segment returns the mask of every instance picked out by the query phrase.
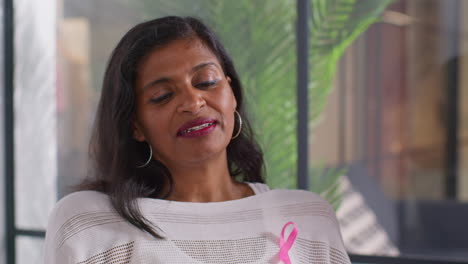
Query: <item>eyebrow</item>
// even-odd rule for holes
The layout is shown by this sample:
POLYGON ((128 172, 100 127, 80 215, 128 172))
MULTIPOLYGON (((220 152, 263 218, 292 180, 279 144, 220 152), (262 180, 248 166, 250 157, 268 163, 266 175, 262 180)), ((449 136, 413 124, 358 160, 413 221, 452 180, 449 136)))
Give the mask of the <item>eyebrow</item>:
POLYGON ((170 82, 170 79, 166 77, 162 77, 164 78, 157 79, 150 82, 143 87, 143 91, 144 91, 150 87, 154 86, 161 83, 166 83, 170 82))
POLYGON ((218 65, 213 62, 204 62, 206 63, 202 63, 192 68, 191 73, 193 73, 207 66, 210 66, 211 65, 216 67, 219 68, 218 65))
MULTIPOLYGON (((167 77, 163 77, 158 79, 157 79, 150 82, 143 87, 143 91, 144 91, 150 87, 154 86, 161 83, 167 83, 171 81, 171 79, 167 77)), ((213 62, 204 62, 193 67, 190 71, 192 73, 193 73, 205 67, 210 66, 214 66, 218 68, 219 68, 219 66, 213 62)))

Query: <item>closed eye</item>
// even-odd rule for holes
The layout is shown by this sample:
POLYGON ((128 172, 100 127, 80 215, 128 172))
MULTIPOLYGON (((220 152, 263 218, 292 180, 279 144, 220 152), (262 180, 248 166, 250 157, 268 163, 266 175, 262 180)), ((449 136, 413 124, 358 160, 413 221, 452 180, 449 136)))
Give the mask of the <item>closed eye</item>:
POLYGON ((160 103, 168 99, 172 96, 172 91, 171 93, 167 93, 161 96, 155 98, 151 98, 150 101, 153 103, 160 103))
POLYGON ((197 88, 202 89, 206 89, 217 84, 220 80, 211 80, 213 81, 208 81, 199 83, 194 86, 197 88))

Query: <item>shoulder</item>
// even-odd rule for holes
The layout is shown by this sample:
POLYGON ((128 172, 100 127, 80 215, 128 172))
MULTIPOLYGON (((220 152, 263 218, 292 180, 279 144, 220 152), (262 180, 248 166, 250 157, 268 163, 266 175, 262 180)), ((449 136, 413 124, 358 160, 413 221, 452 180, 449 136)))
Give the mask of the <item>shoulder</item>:
POLYGON ((256 182, 246 182, 247 185, 253 190, 255 194, 258 194, 266 192, 270 190, 269 186, 267 184, 256 182))
POLYGON ((294 200, 304 200, 308 201, 313 200, 319 202, 328 203, 318 195, 312 192, 304 190, 294 189, 274 189, 270 188, 267 184, 263 183, 255 182, 246 182, 254 191, 257 194, 273 191, 274 196, 283 198, 285 197, 290 198, 294 200))
POLYGON ((63 207, 67 205, 73 205, 80 204, 80 203, 93 201, 94 202, 101 203, 105 200, 108 200, 108 195, 105 194, 100 192, 87 190, 88 191, 80 191, 69 194, 58 201, 56 205, 56 208, 63 207))
POLYGON ((294 189, 272 189, 275 191, 282 194, 283 195, 291 195, 297 198, 307 199, 307 200, 311 199, 319 201, 326 201, 317 194, 306 190, 294 189))
POLYGON ((329 206, 328 202, 318 195, 312 192, 304 190, 290 189, 272 189, 270 192, 272 197, 279 200, 283 201, 287 201, 289 203, 297 203, 312 202, 324 205, 325 206, 329 206))
POLYGON ((49 216, 49 220, 48 229, 62 224, 66 222, 70 219, 80 215, 92 212, 112 212, 113 210, 109 198, 106 194, 95 191, 79 191, 68 195, 59 200, 53 209, 49 216))
POLYGON ((66 233, 66 230, 70 230, 86 221, 91 221, 96 218, 97 215, 105 214, 116 215, 114 212, 107 195, 96 191, 80 191, 68 195, 61 199, 55 206, 50 214, 46 234, 46 242, 52 240, 56 242, 58 237, 66 233))
POLYGON ((267 200, 268 203, 273 204, 292 204, 299 203, 297 204, 308 203, 312 203, 324 206, 333 211, 332 206, 325 200, 320 196, 315 193, 306 190, 292 189, 271 189, 267 184, 255 182, 246 182, 253 190, 256 195, 260 195, 262 198, 262 200, 267 200))
POLYGON ((326 218, 334 224, 337 224, 336 216, 333 207, 328 202, 318 195, 312 192, 303 190, 273 189, 273 190, 266 192, 261 195, 262 199, 262 204, 267 205, 267 204, 271 207, 277 208, 284 216, 291 215, 299 216, 303 217, 326 218))
POLYGON ((318 195, 312 192, 304 190, 292 189, 271 189, 267 184, 255 182, 247 182, 248 185, 254 190, 255 194, 258 194, 274 191, 271 193, 273 197, 283 200, 286 198, 288 200, 297 202, 304 201, 308 202, 313 201, 324 204, 324 205, 328 205, 328 202, 326 201, 318 195))
POLYGON ((106 194, 94 191, 79 191, 68 195, 59 200, 52 211, 50 215, 50 220, 54 220, 66 219, 71 217, 77 214, 83 213, 91 211, 111 211, 111 205, 108 197, 106 194))

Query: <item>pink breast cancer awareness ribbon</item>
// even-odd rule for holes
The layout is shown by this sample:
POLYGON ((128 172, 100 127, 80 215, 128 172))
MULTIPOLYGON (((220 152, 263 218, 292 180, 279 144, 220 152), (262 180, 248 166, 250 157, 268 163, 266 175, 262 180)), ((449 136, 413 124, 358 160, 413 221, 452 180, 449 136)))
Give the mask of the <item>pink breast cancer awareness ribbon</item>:
POLYGON ((290 258, 288 253, 296 239, 297 238, 298 230, 295 224, 293 224, 295 223, 290 221, 285 224, 282 229, 280 239, 280 246, 279 257, 281 261, 285 264, 291 264, 290 258), (290 226, 288 225, 293 225, 293 229, 290 234, 288 238, 284 242, 284 233, 287 226, 290 226))

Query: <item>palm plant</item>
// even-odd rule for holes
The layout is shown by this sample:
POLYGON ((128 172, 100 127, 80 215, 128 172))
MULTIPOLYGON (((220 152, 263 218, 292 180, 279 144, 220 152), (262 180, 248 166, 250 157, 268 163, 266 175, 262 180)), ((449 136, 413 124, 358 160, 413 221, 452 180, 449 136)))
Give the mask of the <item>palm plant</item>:
MULTIPOLYGON (((213 27, 234 59, 245 89, 246 99, 257 136, 265 153, 268 183, 274 188, 294 188, 296 184, 297 143, 296 134, 296 61, 296 0, 259 1, 251 0, 181 0, 175 1, 151 0, 133 2, 150 18, 166 15, 194 15, 202 18, 213 27)), ((380 14, 392 0, 310 0, 310 53, 309 61, 311 66, 309 87, 310 113, 309 119, 312 129, 317 123, 318 117, 322 112, 332 85, 338 62, 346 48, 373 23, 378 20, 380 14)), ((339 200, 337 183, 342 171, 311 170, 311 190, 323 194, 331 203, 338 204, 339 200)))
POLYGON ((310 33, 310 52, 309 60, 311 65, 309 90, 311 105, 309 120, 313 126, 322 112, 325 104, 327 96, 332 88, 332 84, 337 68, 337 64, 347 47, 359 36, 368 29, 369 26, 377 21, 383 11, 393 0, 311 0, 310 33))
MULTIPOLYGON (((316 125, 327 101, 327 97, 333 86, 333 80, 336 74, 337 66, 339 60, 342 56, 346 49, 355 39, 368 29, 369 26, 377 21, 383 11, 393 0, 311 0, 310 33, 309 61, 311 66, 310 71, 309 94, 310 107, 309 112, 309 118, 310 126, 312 130, 316 125)), ((328 201, 337 209, 340 203, 342 198, 340 186, 340 176, 344 175, 346 170, 342 168, 338 169, 328 169, 321 166, 317 168, 311 168, 309 173, 310 185, 310 190, 319 194, 328 201)))

